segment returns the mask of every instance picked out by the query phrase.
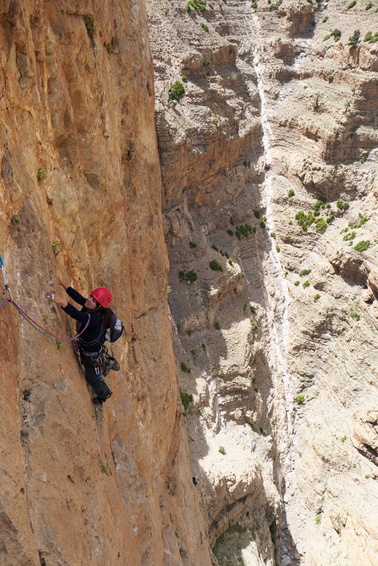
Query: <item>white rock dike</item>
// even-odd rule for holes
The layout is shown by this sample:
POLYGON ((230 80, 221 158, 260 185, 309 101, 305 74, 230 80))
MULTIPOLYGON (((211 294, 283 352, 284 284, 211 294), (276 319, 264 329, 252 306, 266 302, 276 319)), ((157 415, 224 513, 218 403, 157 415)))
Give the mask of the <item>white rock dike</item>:
MULTIPOLYGON (((281 495, 282 509, 282 545, 281 552, 282 564, 294 564, 290 555, 290 549, 285 546, 286 507, 295 491, 295 449, 294 408, 293 387, 286 357, 289 332, 289 309, 290 299, 287 285, 279 254, 273 240, 266 265, 269 276, 269 288, 265 285, 265 297, 270 330, 270 364, 274 386, 274 410, 276 421, 274 434, 276 443, 277 457, 275 463, 275 475, 281 495)), ((265 162, 265 179, 263 187, 263 197, 266 208, 266 226, 268 234, 275 233, 275 224, 274 215, 272 210, 275 187, 280 178, 275 174, 272 150, 274 144, 269 117, 269 106, 267 101, 264 77, 264 66, 259 51, 264 42, 255 40, 259 33, 259 22, 257 16, 251 15, 249 4, 245 2, 245 14, 246 36, 250 41, 257 86, 261 105, 260 110, 262 134, 262 140, 265 162)))

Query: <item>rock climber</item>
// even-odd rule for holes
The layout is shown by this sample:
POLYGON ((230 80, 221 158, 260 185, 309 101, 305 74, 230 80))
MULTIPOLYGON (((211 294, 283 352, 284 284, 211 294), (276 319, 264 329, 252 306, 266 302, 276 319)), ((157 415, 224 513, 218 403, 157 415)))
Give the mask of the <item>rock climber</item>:
POLYGON ((59 305, 69 316, 77 321, 77 330, 84 328, 88 321, 88 314, 90 317, 89 324, 83 333, 79 336, 77 346, 81 360, 85 369, 85 379, 97 395, 93 400, 94 404, 101 405, 111 396, 112 392, 103 378, 111 369, 116 371, 120 369, 118 362, 108 354, 104 345, 106 330, 111 327, 113 313, 109 307, 112 301, 113 297, 110 291, 103 287, 94 289, 87 299, 70 286, 66 286, 62 280, 58 279, 59 284, 63 287, 68 295, 77 303, 83 306, 79 311, 63 297, 53 291, 46 293, 46 297, 59 305))

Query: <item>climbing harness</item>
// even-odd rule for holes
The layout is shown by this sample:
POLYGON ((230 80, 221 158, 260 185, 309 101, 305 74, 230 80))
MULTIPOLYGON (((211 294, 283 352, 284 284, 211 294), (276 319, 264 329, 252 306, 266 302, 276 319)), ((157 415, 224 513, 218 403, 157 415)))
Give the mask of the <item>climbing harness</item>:
POLYGON ((95 371, 95 379, 103 379, 103 372, 106 366, 108 355, 106 348, 102 346, 100 351, 96 352, 90 352, 80 349, 80 359, 83 364, 89 364, 93 366, 95 371))
POLYGON ((0 304, 0 309, 4 307, 8 302, 12 303, 18 311, 21 316, 37 331, 49 339, 60 342, 69 342, 74 340, 78 338, 87 328, 89 324, 90 320, 90 316, 88 313, 88 319, 84 327, 81 331, 71 338, 62 338, 56 335, 45 329, 41 326, 28 315, 14 300, 13 296, 8 284, 9 282, 5 274, 4 266, 4 262, 2 257, 0 254, 0 267, 4 283, 4 288, 2 296, 2 301, 0 304), (4 297, 5 292, 9 293, 10 297, 4 297))

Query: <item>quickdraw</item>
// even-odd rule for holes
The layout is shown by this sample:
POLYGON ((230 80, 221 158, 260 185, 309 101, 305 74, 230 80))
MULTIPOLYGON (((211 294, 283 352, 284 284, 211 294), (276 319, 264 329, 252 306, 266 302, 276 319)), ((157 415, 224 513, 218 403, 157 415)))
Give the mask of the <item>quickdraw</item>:
POLYGON ((37 331, 49 339, 59 342, 69 342, 74 340, 78 338, 87 328, 89 324, 90 320, 90 316, 88 313, 88 319, 83 329, 77 334, 71 338, 64 338, 57 336, 41 326, 35 321, 14 301, 13 296, 8 284, 9 282, 5 274, 4 266, 4 262, 2 257, 0 254, 0 267, 4 283, 4 287, 2 301, 0 304, 0 309, 4 307, 8 302, 12 303, 18 311, 21 316, 37 331), (5 292, 9 293, 10 297, 4 297, 5 292))

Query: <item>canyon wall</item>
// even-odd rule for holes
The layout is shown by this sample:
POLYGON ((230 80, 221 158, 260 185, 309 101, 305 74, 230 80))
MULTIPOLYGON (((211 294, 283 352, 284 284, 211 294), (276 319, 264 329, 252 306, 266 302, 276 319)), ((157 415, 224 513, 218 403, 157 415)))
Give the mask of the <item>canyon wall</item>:
POLYGON ((0 5, 1 79, 1 202, 0 249, 13 298, 36 322, 60 337, 72 337, 76 329, 63 311, 43 298, 46 290, 56 289, 58 276, 86 295, 96 286, 108 286, 114 294, 114 309, 125 324, 125 335, 111 348, 122 370, 107 377, 113 395, 102 408, 94 408, 92 397, 70 343, 58 344, 35 331, 9 302, 0 310, 1 354, 1 443, 0 564, 5 566, 106 565, 210 564, 207 540, 182 429, 167 298, 168 261, 162 223, 161 182, 154 114, 154 81, 144 2, 5 0, 0 5))
POLYGON ((157 129, 162 170, 165 231, 171 266, 169 279, 176 359, 191 454, 211 544, 218 564, 223 566, 275 564, 337 565, 376 564, 378 559, 377 504, 377 322, 378 72, 378 20, 376 3, 285 0, 277 2, 147 0, 147 7, 155 72, 157 129))
POLYGON ((277 1, 132 0, 128 2, 5 0, 0 3, 1 63, 1 198, 0 249, 13 298, 34 320, 60 337, 71 337, 76 329, 63 311, 45 300, 44 291, 56 288, 58 276, 86 295, 96 286, 108 286, 114 294, 114 309, 125 324, 125 335, 110 349, 122 366, 107 378, 114 395, 97 409, 70 344, 51 341, 34 330, 9 302, 0 310, 1 370, 0 564, 6 566, 104 565, 149 566, 372 565, 378 563, 377 472, 377 320, 378 310, 377 221, 378 23, 376 3, 277 1))

